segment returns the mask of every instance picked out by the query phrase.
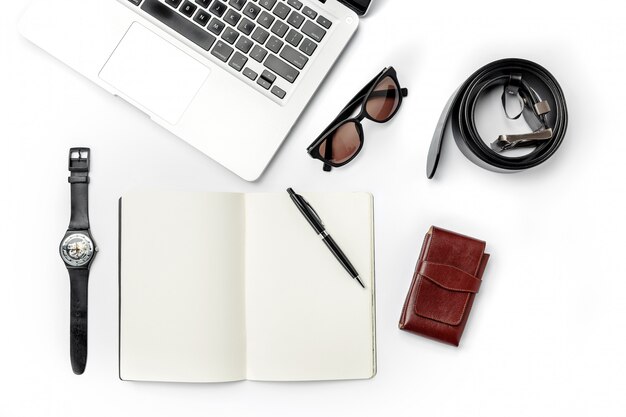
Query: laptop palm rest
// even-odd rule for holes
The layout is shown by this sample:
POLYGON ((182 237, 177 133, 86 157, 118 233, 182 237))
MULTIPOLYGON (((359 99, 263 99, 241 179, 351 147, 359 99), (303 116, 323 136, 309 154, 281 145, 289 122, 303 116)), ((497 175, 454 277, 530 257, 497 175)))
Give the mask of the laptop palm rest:
POLYGON ((166 40, 135 21, 130 27, 100 72, 99 77, 117 90, 132 103, 154 114, 172 125, 176 125, 210 74, 210 69, 166 40))

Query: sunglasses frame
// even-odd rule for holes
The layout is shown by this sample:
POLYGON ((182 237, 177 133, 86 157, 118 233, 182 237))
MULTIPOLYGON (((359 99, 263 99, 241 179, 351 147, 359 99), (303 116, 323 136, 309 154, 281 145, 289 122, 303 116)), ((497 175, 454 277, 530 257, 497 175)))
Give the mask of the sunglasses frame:
POLYGON ((330 171, 332 167, 338 168, 344 166, 354 160, 364 146, 364 133, 362 124, 362 120, 367 119, 380 124, 386 123, 394 117, 400 108, 402 103, 403 97, 408 97, 408 90, 401 87, 397 77, 397 73, 393 67, 389 67, 384 69, 371 81, 350 101, 333 121, 313 142, 306 150, 312 158, 320 160, 324 163, 324 171, 330 171), (319 146, 332 134, 342 126, 349 123, 354 123, 358 132, 360 143, 358 148, 350 158, 340 163, 335 163, 327 159, 319 153, 319 146), (375 120, 367 111, 367 103, 378 84, 386 77, 392 78, 400 93, 398 105, 391 115, 383 120, 375 120), (358 115, 354 117, 349 117, 360 105, 361 109, 358 115))

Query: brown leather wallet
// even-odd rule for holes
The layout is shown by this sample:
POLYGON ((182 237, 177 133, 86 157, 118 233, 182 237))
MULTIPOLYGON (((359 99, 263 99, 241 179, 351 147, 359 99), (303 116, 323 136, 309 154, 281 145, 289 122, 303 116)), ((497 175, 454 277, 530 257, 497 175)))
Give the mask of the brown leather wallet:
POLYGON ((482 276, 490 255, 485 253, 485 242, 432 226, 426 235, 410 289, 403 309, 399 324, 401 329, 446 343, 458 346, 477 292, 478 292, 482 281, 482 276))

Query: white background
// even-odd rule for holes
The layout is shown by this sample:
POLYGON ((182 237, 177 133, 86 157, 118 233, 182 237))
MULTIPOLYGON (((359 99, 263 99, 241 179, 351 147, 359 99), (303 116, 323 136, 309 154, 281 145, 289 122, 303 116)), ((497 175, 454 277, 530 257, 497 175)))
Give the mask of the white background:
POLYGON ((624 240, 626 229, 623 179, 626 142, 623 129, 626 62, 624 12, 620 2, 473 1, 439 2, 376 0, 369 16, 261 180, 253 184, 244 182, 160 128, 126 104, 105 93, 18 36, 15 26, 26 2, 4 2, 0 18, 0 176, 2 195, 0 216, 0 416, 221 415, 410 415, 433 416, 623 415, 626 366, 624 240), (120 382, 117 377, 117 198, 130 188, 149 187, 218 191, 279 192, 290 186, 301 191, 372 191, 376 198, 378 347, 378 375, 371 381, 323 383, 241 383, 201 385, 120 382), (429 142, 441 110, 452 91, 478 67, 502 57, 522 57, 540 62, 558 78, 569 102, 570 124, 565 143, 553 159, 537 169, 514 175, 494 174, 470 164, 448 138, 437 178, 428 182, 424 172, 429 142), (424 235, 431 223, 486 240, 492 256, 460 349, 398 331, 397 323, 424 235), (73 376, 69 361, 69 279, 56 250, 69 219, 67 151, 70 146, 91 146, 93 153, 90 211, 93 232, 101 251, 91 273, 89 311, 89 362, 84 376, 73 376), (359 158, 346 168, 328 174, 304 153, 307 145, 357 90, 386 65, 393 65, 410 94, 396 119, 383 127, 366 122, 366 146, 359 158))

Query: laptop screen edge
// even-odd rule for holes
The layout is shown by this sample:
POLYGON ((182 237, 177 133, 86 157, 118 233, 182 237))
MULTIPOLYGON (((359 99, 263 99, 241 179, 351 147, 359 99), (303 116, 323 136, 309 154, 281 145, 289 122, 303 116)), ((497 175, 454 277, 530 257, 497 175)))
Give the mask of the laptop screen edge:
POLYGON ((338 1, 357 13, 360 17, 366 15, 369 8, 372 0, 338 0, 338 1))

